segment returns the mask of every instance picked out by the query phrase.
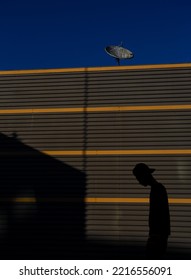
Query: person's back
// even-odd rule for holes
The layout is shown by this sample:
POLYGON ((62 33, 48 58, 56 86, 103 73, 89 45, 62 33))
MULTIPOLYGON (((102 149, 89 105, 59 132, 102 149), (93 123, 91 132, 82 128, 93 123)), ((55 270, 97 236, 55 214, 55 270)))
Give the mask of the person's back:
POLYGON ((170 235, 170 219, 167 193, 165 187, 161 184, 157 182, 156 182, 151 186, 150 199, 149 224, 149 238, 147 244, 147 257, 150 258, 161 258, 165 255, 167 247, 168 236, 170 235))
POLYGON ((165 187, 161 184, 157 182, 155 183, 157 184, 151 185, 150 200, 149 222, 149 230, 150 228, 149 234, 159 234, 165 236, 171 235, 170 234, 170 219, 168 202, 168 198, 167 193, 165 187))

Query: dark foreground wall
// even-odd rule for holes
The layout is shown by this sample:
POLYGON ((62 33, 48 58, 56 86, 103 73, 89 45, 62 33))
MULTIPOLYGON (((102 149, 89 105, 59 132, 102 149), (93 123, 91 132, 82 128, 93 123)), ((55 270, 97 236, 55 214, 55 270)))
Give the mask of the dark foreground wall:
POLYGON ((84 173, 70 166, 62 161, 57 160, 34 149, 24 144, 19 140, 14 137, 8 137, 0 133, 0 164, 1 168, 0 185, 0 219, 1 223, 0 234, 0 243, 1 247, 0 254, 0 259, 29 258, 39 259, 54 258, 67 258, 73 255, 77 251, 81 250, 85 239, 85 207, 83 199, 85 194, 85 177, 84 173), (74 201, 74 194, 79 199, 74 201))
POLYGON ((138 184, 132 174, 135 163, 144 162, 156 169, 155 176, 167 188, 171 217, 171 236, 169 240, 169 258, 190 258, 191 254, 191 123, 191 64, 173 65, 140 66, 78 69, 64 69, 32 71, 10 71, 0 72, 0 158, 1 168, 0 191, 0 236, 2 247, 1 258, 23 258, 102 258, 144 258, 144 248, 148 233, 148 201, 149 191, 138 184))

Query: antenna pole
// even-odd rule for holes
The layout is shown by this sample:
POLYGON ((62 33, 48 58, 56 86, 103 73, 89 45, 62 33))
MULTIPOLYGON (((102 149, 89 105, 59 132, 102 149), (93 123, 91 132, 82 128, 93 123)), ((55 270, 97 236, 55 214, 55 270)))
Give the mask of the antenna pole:
POLYGON ((120 67, 120 59, 118 58, 116 58, 118 64, 120 67))

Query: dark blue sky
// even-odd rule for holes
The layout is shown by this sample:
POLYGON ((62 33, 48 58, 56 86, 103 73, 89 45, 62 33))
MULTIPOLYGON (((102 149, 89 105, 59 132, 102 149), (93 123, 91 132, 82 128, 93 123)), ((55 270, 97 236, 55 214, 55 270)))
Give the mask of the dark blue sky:
POLYGON ((0 70, 9 69, 30 69, 80 67, 116 65, 115 60, 109 57, 104 51, 104 47, 108 45, 118 45, 122 40, 124 46, 134 52, 135 56, 132 60, 123 61, 121 65, 128 65, 191 62, 191 0, 131 0, 111 1, 99 0, 94 1, 88 0, 56 0, 52 1, 48 0, 8 0, 2 1, 0 7, 0 32, 1 36, 0 51, 0 70))

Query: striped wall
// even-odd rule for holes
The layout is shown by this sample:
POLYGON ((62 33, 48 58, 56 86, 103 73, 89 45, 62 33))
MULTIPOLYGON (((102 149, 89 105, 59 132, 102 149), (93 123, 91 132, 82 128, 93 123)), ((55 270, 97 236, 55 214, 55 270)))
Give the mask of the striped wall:
MULTIPOLYGON (((92 244, 108 244, 108 246, 133 246, 140 249, 139 253, 143 252, 148 233, 148 205, 149 189, 141 187, 132 175, 132 170, 136 163, 144 162, 156 169, 155 175, 156 179, 165 185, 168 193, 171 218, 171 229, 172 233, 169 239, 169 252, 176 254, 191 254, 191 125, 191 64, 174 64, 170 65, 155 65, 91 68, 60 69, 10 71, 0 71, 0 131, 4 143, 12 143, 16 148, 1 148, 1 164, 6 160, 8 165, 12 156, 18 161, 22 158, 29 159, 34 152, 43 155, 43 162, 52 160, 48 168, 43 168, 43 179, 47 176, 52 183, 48 185, 49 191, 47 196, 45 188, 40 196, 38 189, 42 188, 39 177, 39 172, 34 173, 35 180, 29 183, 30 187, 23 186, 14 188, 13 195, 2 195, 2 200, 11 200, 15 210, 10 213, 8 205, 0 207, 4 221, 8 217, 19 221, 23 214, 29 221, 38 215, 39 211, 46 213, 42 205, 52 205, 51 212, 59 205, 65 208, 60 213, 67 213, 71 224, 63 222, 69 227, 78 221, 74 218, 77 211, 82 213, 79 220, 83 226, 75 230, 70 230, 70 236, 83 235, 91 249, 92 244), (79 178, 80 191, 77 182, 71 184, 76 185, 73 189, 67 181, 67 188, 73 190, 61 192, 62 185, 65 185, 65 177, 61 175, 62 171, 58 174, 57 193, 49 190, 54 187, 53 181, 48 174, 52 165, 62 164, 62 168, 71 168, 69 172, 79 178), (70 200, 72 207, 64 207, 70 200), (79 207, 75 206, 79 201, 84 205, 79 207)), ((2 241, 10 227, 2 223, 0 234, 2 241)), ((58 220, 55 230, 51 223, 51 234, 55 235, 60 225, 58 220)), ((23 173, 16 167, 18 175, 13 174, 20 184, 19 176, 23 177, 23 173)), ((53 244, 56 253, 58 244, 53 244)), ((29 165, 32 171, 35 163, 29 165)), ((38 164, 38 171, 42 165, 38 164)), ((28 174, 26 170, 26 183, 28 174)), ((66 177, 69 182, 71 177, 66 177)), ((45 244, 49 244, 49 238, 45 244)))

